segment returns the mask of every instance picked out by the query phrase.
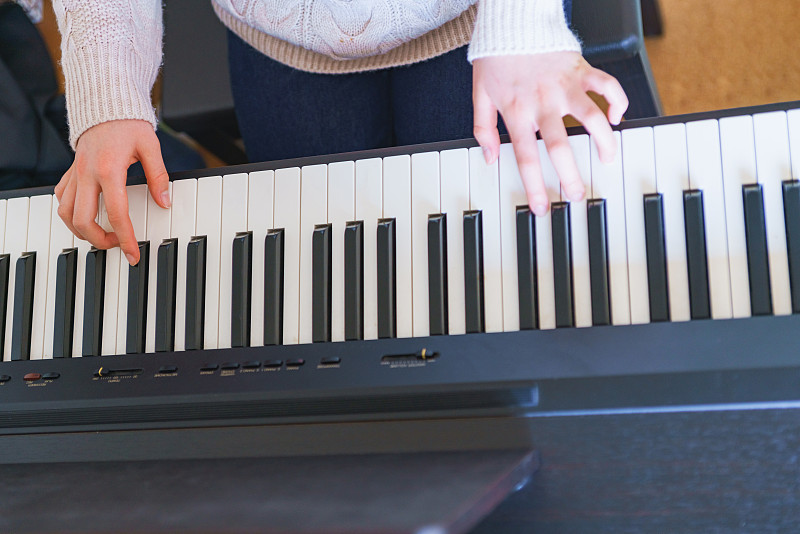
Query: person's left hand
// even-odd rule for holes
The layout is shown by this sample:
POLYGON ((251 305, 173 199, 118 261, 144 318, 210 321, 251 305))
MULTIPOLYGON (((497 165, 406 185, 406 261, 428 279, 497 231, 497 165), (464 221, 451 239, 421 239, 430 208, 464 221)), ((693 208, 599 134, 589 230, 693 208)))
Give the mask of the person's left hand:
POLYGON ((615 78, 589 65, 578 52, 553 52, 533 55, 499 56, 475 59, 473 65, 474 136, 483 149, 488 163, 495 161, 499 154, 500 141, 497 126, 497 112, 501 114, 509 132, 530 208, 538 216, 545 215, 549 208, 541 167, 536 132, 539 131, 567 198, 574 201, 581 200, 586 193, 568 139, 562 117, 570 115, 581 122, 594 139, 601 161, 610 162, 615 157, 616 143, 609 123, 618 124, 628 106, 628 100, 622 88, 615 78), (603 96, 609 104, 607 118, 586 91, 592 91, 603 96))

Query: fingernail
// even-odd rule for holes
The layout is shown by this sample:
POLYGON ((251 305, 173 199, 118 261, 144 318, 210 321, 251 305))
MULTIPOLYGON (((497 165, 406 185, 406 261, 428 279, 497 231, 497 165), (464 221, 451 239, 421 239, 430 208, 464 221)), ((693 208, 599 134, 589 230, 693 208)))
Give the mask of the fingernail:
POLYGON ((161 202, 164 207, 170 207, 171 203, 170 196, 168 191, 164 191, 161 195, 161 202))
POLYGON ((136 264, 136 260, 134 256, 132 254, 126 253, 128 254, 125 254, 127 260, 131 266, 132 266, 136 264))
POLYGON ((533 207, 533 211, 535 215, 541 217, 546 215, 547 213, 547 206, 544 204, 535 204, 533 207))
POLYGON ((569 200, 572 201, 577 202, 582 200, 584 196, 584 189, 581 185, 576 183, 570 186, 567 191, 569 200))
POLYGON ((482 148, 486 164, 491 164, 492 154, 489 148, 488 147, 484 147, 482 148))

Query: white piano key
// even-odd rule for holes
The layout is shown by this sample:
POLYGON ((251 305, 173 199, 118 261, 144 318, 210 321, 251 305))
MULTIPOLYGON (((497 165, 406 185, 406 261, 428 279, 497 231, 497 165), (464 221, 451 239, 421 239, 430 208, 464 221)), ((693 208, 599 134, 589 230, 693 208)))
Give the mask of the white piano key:
POLYGON ((791 292, 790 288, 782 190, 782 181, 791 178, 791 164, 786 113, 782 111, 757 114, 753 116, 755 137, 756 157, 758 180, 763 189, 764 205, 773 311, 775 315, 791 314, 791 292))
MULTIPOLYGON (((520 176, 515 154, 511 142, 500 145, 499 164, 501 232, 501 241, 503 276, 503 314, 505 331, 516 331, 520 329, 519 314, 519 292, 517 264, 516 210, 518 206, 527 206, 527 196, 520 176)), ((462 305, 463 309, 463 269, 462 267, 461 293, 462 305)), ((444 188, 443 189, 443 205, 445 201, 444 188)), ((463 257, 463 251, 459 257, 463 257)), ((448 246, 450 246, 449 235, 448 246)))
MULTIPOLYGON (((8 201, 4 199, 0 201, 0 219, 3 223, 2 229, 0 229, 0 252, 5 253, 5 238, 9 224, 6 218, 8 201)), ((13 272, 12 268, 14 265, 13 260, 9 257, 9 280, 11 277, 13 272)), ((7 292, 7 303, 11 300, 7 292)), ((3 357, 0 357, 0 361, 2 361, 3 357)))
POLYGON ((204 331, 204 349, 218 349, 218 336, 220 288, 221 219, 222 215, 222 202, 223 188, 221 176, 199 178, 197 184, 197 209, 196 236, 206 236, 206 277, 204 331))
POLYGON ((311 343, 313 338, 313 301, 312 297, 313 279, 313 236, 315 225, 327 223, 327 165, 321 165, 303 166, 301 170, 302 177, 301 181, 300 240, 299 314, 299 343, 311 343))
POLYGON ((332 226, 332 278, 331 299, 332 303, 331 322, 331 341, 345 341, 345 292, 344 279, 345 273, 344 238, 346 223, 355 220, 355 165, 353 161, 331 163, 328 167, 328 221, 332 226))
POLYGON ((0 230, 0 252, 5 253, 5 239, 7 224, 8 222, 6 218, 7 214, 7 205, 8 201, 5 199, 0 199, 0 222, 4 223, 0 230))
POLYGON ((73 242, 73 235, 57 214, 59 204, 57 198, 53 195, 51 206, 49 252, 49 258, 47 270, 47 290, 43 349, 43 358, 48 359, 53 359, 53 342, 55 318, 55 308, 57 261, 58 257, 64 249, 72 248, 73 242))
POLYGON ((250 172, 248 189, 247 230, 253 232, 253 259, 251 309, 251 346, 262 346, 264 342, 264 310, 265 242, 267 231, 273 228, 274 188, 274 170, 250 172))
POLYGON ((185 351, 186 313, 186 291, 187 247, 191 237, 196 236, 197 188, 197 179, 184 179, 173 182, 172 199, 172 216, 170 237, 178 239, 178 248, 175 321, 175 342, 174 347, 176 351, 185 351))
POLYGON ((592 189, 593 198, 606 200, 609 276, 612 324, 616 325, 631 324, 628 275, 626 225, 625 220, 626 215, 625 208, 622 162, 626 155, 622 150, 620 135, 618 132, 613 132, 617 142, 617 157, 611 162, 607 164, 601 162, 594 142, 591 143, 592 189))
MULTIPOLYGON (((104 289, 103 321, 101 347, 101 355, 107 355, 117 354, 117 322, 120 266, 120 262, 128 262, 122 255, 119 246, 106 251, 106 263, 104 289)), ((114 231, 110 224, 102 193, 99 204, 99 224, 107 232, 114 231)))
POLYGON ((14 316, 13 314, 14 308, 16 263, 22 253, 26 251, 30 201, 29 197, 20 197, 7 200, 7 221, 5 229, 5 237, 4 252, 10 255, 7 301, 6 330, 3 357, 3 361, 9 361, 11 354, 12 336, 14 316))
POLYGON ((232 245, 237 232, 247 231, 248 205, 248 175, 243 173, 222 176, 222 211, 220 231, 219 296, 218 335, 218 348, 231 348, 231 312, 232 290, 232 245))
POLYGON ((30 200, 30 212, 26 252, 36 252, 36 259, 34 289, 34 300, 32 322, 30 359, 42 359, 44 355, 44 335, 48 273, 50 230, 53 195, 34 196, 30 200))
MULTIPOLYGON (((535 218, 537 272, 539 324, 541 329, 550 329, 555 328, 554 262, 553 253, 552 226, 552 210, 547 215, 535 218)), ((549 202, 552 203, 561 201, 560 180, 553 166, 543 141, 539 141, 540 158, 544 182, 549 202)))
POLYGON ((364 339, 378 339, 377 312, 377 220, 383 216, 382 203, 382 179, 383 161, 377 158, 356 161, 355 167, 355 205, 356 213, 354 219, 364 221, 364 339))
MULTIPOLYGON (((135 236, 138 241, 145 241, 147 232, 147 212, 149 192, 146 184, 127 186, 129 212, 135 236)), ((128 293, 129 264, 123 255, 119 263, 119 282, 116 336, 117 334, 116 354, 126 354, 128 293)), ((81 251, 79 246, 79 272, 81 267, 81 261, 84 262, 84 274, 85 268, 86 253, 81 251)), ((82 293, 85 275, 80 272, 78 284, 82 293)), ((77 324, 77 302, 78 298, 76 296, 76 326, 77 324)), ((82 320, 83 309, 81 305, 81 322, 82 320)), ((154 253, 151 245, 150 254, 154 253)))
POLYGON ((383 217, 396 219, 396 314, 397 336, 403 338, 413 336, 412 267, 411 192, 411 180, 410 159, 408 155, 386 157, 384 161, 383 174, 383 217))
POLYGON ((411 178, 412 200, 411 210, 412 222, 412 267, 413 337, 425 337, 430 335, 428 259, 428 215, 440 213, 440 180, 439 173, 440 161, 438 152, 412 154, 411 165, 411 178))
POLYGON ((464 312, 465 306, 464 263, 463 212, 470 210, 469 195, 469 153, 467 149, 454 149, 440 152, 441 210, 447 215, 448 297, 448 330, 450 335, 462 334, 466 332, 465 316, 464 312))
MULTIPOLYGON (((5 239, 9 224, 9 222, 6 218, 7 214, 8 202, 5 198, 0 201, 0 221, 2 221, 4 225, 0 229, 0 252, 5 253, 5 239)), ((13 272, 12 268, 14 265, 13 260, 9 257, 9 280, 11 277, 13 272)), ((7 292, 7 303, 11 300, 7 292)), ((2 361, 3 357, 0 357, 0 361, 2 361)))
POLYGON ((632 324, 641 324, 650 322, 649 303, 649 292, 643 200, 644 194, 656 193, 654 144, 652 127, 623 130, 622 135, 623 167, 625 198, 625 212, 628 260, 628 271, 630 294, 630 315, 632 324))
POLYGON ((487 165, 481 147, 474 147, 469 150, 470 164, 470 210, 482 210, 484 277, 484 311, 486 332, 503 332, 503 298, 500 214, 499 179, 498 162, 487 165))
MULTIPOLYGON (((172 208, 164 209, 156 203, 152 196, 148 195, 148 213, 146 225, 146 238, 150 243, 150 250, 148 284, 147 310, 145 348, 147 353, 155 353, 156 317, 158 276, 158 250, 163 240, 170 238, 172 208)), ((170 199, 173 194, 173 185, 170 181, 169 186, 170 199)))
POLYGON ((671 321, 687 321, 691 319, 683 201, 683 192, 689 189, 689 170, 687 156, 685 124, 681 123, 655 126, 654 130, 656 173, 656 186, 663 199, 664 224, 670 315, 671 321))
MULTIPOLYGON (((570 208, 573 284, 574 319, 576 327, 587 327, 592 326, 591 290, 589 258, 589 247, 587 209, 586 199, 591 193, 590 141, 588 135, 572 135, 569 139, 586 192, 584 199, 578 202, 572 202, 570 208)), ((504 267, 504 276, 508 269, 504 267)))
POLYGON ((732 317, 749 317, 751 313, 751 306, 749 286, 749 273, 744 213, 742 185, 758 183, 755 156, 755 142, 752 116, 747 115, 719 119, 721 153, 723 173, 725 209, 732 296, 732 317))
MULTIPOLYGON (((5 253, 5 246, 6 232, 8 228, 8 222, 6 219, 6 214, 8 210, 8 200, 2 199, 4 200, 0 200, 0 219, 3 223, 3 225, 0 229, 0 252, 5 253)), ((12 259, 10 257, 9 260, 8 277, 11 278, 13 263, 12 259)), ((10 298, 8 292, 6 295, 6 302, 8 302, 10 298)), ((6 315, 6 323, 8 323, 9 319, 8 315, 6 315)), ((2 361, 1 356, 0 361, 2 361)))
POLYGON ((299 167, 275 170, 275 201, 274 220, 275 229, 284 229, 284 287, 283 344, 299 344, 299 310, 300 288, 300 228, 301 206, 301 171, 299 167))
POLYGON ((791 155, 792 173, 792 179, 800 179, 800 109, 794 109, 787 112, 787 117, 789 132, 790 151, 791 155))
POLYGON ((717 319, 732 317, 730 273, 728 257, 727 234, 725 224, 725 207, 720 150, 719 127, 716 120, 690 121, 686 126, 690 187, 703 190, 704 220, 706 235, 706 245, 708 268, 709 290, 712 318, 717 319))
MULTIPOLYGON (((536 251, 537 274, 536 279, 538 295, 538 316, 540 329, 555 329, 556 323, 553 248, 551 210, 544 216, 536 216, 535 221, 536 251)), ((539 141, 540 159, 546 192, 550 203, 561 201, 560 180, 553 166, 543 141, 539 141)))
MULTIPOLYGON (((74 246, 77 250, 76 289, 74 304, 73 338, 72 357, 81 357, 82 355, 84 309, 85 295, 86 261, 87 255, 92 245, 88 242, 74 237, 74 246)), ((124 339, 123 333, 123 342, 121 355, 125 352, 124 339)), ((127 299, 127 284, 125 290, 125 296, 127 299)))

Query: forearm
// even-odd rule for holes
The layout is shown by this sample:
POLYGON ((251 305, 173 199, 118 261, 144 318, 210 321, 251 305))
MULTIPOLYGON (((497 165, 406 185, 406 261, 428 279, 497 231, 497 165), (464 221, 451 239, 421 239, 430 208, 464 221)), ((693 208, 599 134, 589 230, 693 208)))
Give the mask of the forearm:
POLYGON ((479 0, 475 27, 468 57, 470 61, 483 57, 569 51, 580 52, 580 43, 568 27, 564 13, 562 0, 479 0))
POLYGON ((64 73, 71 146, 75 147, 80 136, 91 127, 110 120, 135 119, 147 121, 155 127, 157 121, 150 95, 161 61, 163 28, 160 0, 52 0, 62 39, 62 68, 64 73))

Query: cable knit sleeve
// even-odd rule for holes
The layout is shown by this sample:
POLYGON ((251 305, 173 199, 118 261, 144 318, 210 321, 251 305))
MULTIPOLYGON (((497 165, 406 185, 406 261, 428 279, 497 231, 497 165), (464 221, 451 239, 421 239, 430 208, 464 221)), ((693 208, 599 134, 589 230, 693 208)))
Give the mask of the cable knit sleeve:
POLYGON ((54 0, 53 5, 62 39, 62 67, 66 82, 65 86, 70 133, 70 144, 74 148, 80 136, 89 128, 103 122, 122 119, 140 119, 151 123, 155 129, 157 120, 151 99, 151 92, 161 62, 163 26, 160 0, 54 0))
POLYGON ((568 27, 564 13, 562 0, 479 0, 474 32, 468 53, 469 62, 482 57, 504 55, 529 54, 562 51, 581 51, 579 41, 568 27))

